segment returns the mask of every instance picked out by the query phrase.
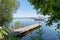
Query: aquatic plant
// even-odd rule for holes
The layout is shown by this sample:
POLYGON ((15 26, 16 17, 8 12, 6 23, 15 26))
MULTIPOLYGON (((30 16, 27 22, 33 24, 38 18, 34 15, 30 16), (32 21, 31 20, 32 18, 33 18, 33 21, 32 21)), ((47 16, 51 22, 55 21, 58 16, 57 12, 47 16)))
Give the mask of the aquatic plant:
POLYGON ((16 21, 14 25, 16 30, 18 28, 22 26, 21 25, 20 21, 16 21))

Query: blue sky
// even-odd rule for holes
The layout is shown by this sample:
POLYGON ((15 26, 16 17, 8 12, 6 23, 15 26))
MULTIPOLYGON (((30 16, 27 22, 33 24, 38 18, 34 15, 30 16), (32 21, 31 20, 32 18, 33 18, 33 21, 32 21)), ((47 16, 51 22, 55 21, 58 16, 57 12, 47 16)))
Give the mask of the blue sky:
POLYGON ((32 8, 34 7, 26 0, 19 0, 20 2, 20 6, 17 11, 13 16, 16 17, 36 17, 37 15, 36 10, 32 8))

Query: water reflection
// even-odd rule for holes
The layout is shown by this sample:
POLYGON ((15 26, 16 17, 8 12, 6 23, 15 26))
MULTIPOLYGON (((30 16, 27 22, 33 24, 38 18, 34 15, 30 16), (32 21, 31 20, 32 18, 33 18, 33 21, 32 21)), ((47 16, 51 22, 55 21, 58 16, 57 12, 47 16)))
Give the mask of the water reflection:
POLYGON ((60 30, 56 32, 58 32, 58 36, 57 34, 59 40, 60 40, 60 30))
POLYGON ((41 27, 40 30, 39 28, 37 32, 36 30, 36 34, 38 35, 34 36, 32 34, 30 40, 43 40, 42 34, 45 33, 41 30, 43 29, 41 27))
MULTIPOLYGON (((60 32, 58 32, 55 30, 54 30, 56 27, 55 28, 56 24, 57 23, 55 23, 49 27, 50 26, 46 26, 46 22, 44 21, 35 21, 32 19, 15 19, 17 20, 13 20, 13 24, 15 21, 20 21, 23 25, 24 26, 32 25, 33 24, 40 23, 42 27, 42 28, 39 29, 35 31, 35 30, 30 34, 26 36, 23 38, 21 39, 24 40, 60 40, 59 37, 60 39, 60 32)), ((28 31, 28 33, 29 33, 29 32, 28 31)))

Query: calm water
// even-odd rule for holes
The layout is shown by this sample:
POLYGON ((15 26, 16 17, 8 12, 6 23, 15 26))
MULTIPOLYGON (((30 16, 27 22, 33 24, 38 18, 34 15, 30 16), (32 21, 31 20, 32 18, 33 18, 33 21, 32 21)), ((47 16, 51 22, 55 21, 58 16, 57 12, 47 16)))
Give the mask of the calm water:
POLYGON ((25 37, 22 38, 22 40, 29 40, 33 39, 36 40, 34 39, 38 40, 39 39, 39 40, 43 39, 41 40, 59 40, 59 38, 58 38, 60 34, 55 30, 53 29, 57 27, 54 26, 56 26, 55 22, 52 26, 49 27, 45 25, 47 23, 44 21, 34 21, 34 19, 15 19, 15 21, 14 19, 10 25, 14 25, 12 24, 16 22, 16 21, 20 21, 23 27, 26 26, 38 23, 41 23, 41 28, 36 30, 30 34, 25 36, 25 37), (40 39, 38 38, 40 37, 40 38, 42 39, 40 39), (38 32, 37 33, 37 31, 38 31, 38 32))

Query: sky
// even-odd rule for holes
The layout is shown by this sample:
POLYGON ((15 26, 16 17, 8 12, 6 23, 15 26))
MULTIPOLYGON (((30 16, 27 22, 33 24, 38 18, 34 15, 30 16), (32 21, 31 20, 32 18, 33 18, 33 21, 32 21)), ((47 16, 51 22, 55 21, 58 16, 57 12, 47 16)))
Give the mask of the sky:
MULTIPOLYGON (((20 17, 35 17, 42 16, 44 15, 37 14, 37 13, 33 6, 26 0, 19 0, 20 4, 20 6, 17 11, 17 12, 13 14, 14 19, 15 18, 20 17)), ((49 15, 45 16, 45 17, 49 17, 47 16, 49 15)))
POLYGON ((33 9, 33 6, 26 0, 19 0, 20 2, 20 6, 17 11, 13 16, 14 17, 35 17, 39 15, 37 14, 35 9, 33 9))

